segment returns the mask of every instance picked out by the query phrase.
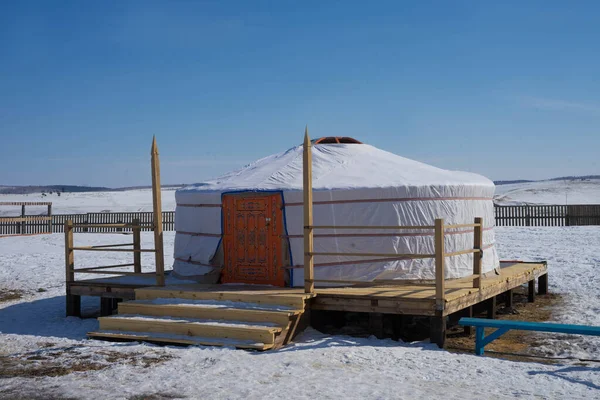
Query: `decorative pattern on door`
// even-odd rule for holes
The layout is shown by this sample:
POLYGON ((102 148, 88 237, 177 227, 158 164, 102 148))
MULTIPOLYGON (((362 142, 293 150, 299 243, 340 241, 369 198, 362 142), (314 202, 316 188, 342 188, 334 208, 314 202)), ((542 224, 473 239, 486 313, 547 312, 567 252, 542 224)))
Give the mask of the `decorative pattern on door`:
POLYGON ((279 286, 284 286, 284 271, 282 267, 282 240, 281 236, 283 232, 282 203, 281 194, 268 194, 253 193, 225 195, 223 199, 223 235, 224 267, 222 279, 222 283, 242 283, 269 284, 279 286))

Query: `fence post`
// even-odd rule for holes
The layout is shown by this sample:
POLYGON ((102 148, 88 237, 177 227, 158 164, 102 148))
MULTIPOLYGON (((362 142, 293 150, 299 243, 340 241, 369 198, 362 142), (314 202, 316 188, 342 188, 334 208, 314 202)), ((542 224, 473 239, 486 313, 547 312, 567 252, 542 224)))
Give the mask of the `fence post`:
POLYGON ((483 229, 483 218, 477 217, 473 220, 476 225, 474 228, 474 238, 473 249, 480 251, 478 252, 473 252, 473 273, 474 277, 473 283, 473 287, 481 289, 481 271, 483 254, 482 249, 483 237, 482 239, 483 229))
POLYGON ((141 249, 141 234, 140 219, 133 219, 132 223, 133 227, 132 226, 133 236, 133 246, 134 250, 139 250, 134 252, 134 273, 141 273, 141 252, 138 251, 141 249))
MULTIPOLYGON (((18 233, 21 234, 25 234, 25 222, 23 219, 18 226, 18 233)), ((24 218, 26 214, 25 206, 23 203, 21 206, 21 218, 24 218)))
POLYGON ((444 219, 435 219, 435 276, 436 290, 435 294, 436 304, 436 312, 443 312, 445 304, 445 244, 444 219))
POLYGON ((314 258, 313 254, 314 249, 313 234, 313 207, 312 184, 312 149, 307 127, 306 126, 303 147, 303 177, 304 231, 304 281, 305 293, 314 293, 314 258))
POLYGON ((48 204, 47 209, 47 213, 49 218, 48 221, 48 233, 52 233, 53 231, 52 211, 52 204, 48 204))

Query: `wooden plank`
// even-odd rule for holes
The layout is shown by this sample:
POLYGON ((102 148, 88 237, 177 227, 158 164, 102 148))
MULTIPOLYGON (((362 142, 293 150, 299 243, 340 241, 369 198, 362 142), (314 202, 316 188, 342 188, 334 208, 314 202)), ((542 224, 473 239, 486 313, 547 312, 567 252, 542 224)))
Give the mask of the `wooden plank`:
POLYGON ((445 306, 445 249, 444 226, 444 219, 435 219, 435 271, 436 287, 435 291, 436 305, 436 310, 443 311, 445 306))
POLYGON ((155 333, 161 333, 227 339, 250 340, 265 343, 274 343, 274 334, 282 331, 282 327, 234 326, 229 326, 214 325, 191 322, 186 322, 182 320, 174 320, 172 321, 149 318, 145 319, 134 319, 116 317, 102 317, 98 318, 100 330, 129 331, 155 333))
POLYGON ((313 215, 312 171, 312 148, 308 131, 306 126, 303 147, 303 197, 304 239, 304 275, 305 283, 304 285, 306 293, 314 293, 314 260, 313 215))
POLYGON ((91 251, 114 252, 126 252, 135 253, 152 252, 156 252, 156 250, 152 249, 126 249, 104 248, 99 248, 92 246, 76 246, 78 247, 73 247, 72 250, 87 251, 91 251))
POLYGON ((481 253, 481 249, 467 249, 465 250, 457 251, 449 253, 445 253, 445 257, 450 257, 460 255, 476 253, 481 253))
POLYGON ((201 319, 224 320, 251 322, 271 322, 275 323, 279 326, 284 327, 289 323, 291 317, 304 311, 301 310, 291 311, 258 310, 254 309, 240 308, 204 307, 186 304, 179 305, 175 304, 152 304, 133 301, 119 304, 119 314, 135 314, 157 316, 165 316, 191 318, 201 319))
POLYGON ((397 258, 418 259, 435 258, 435 254, 409 254, 387 253, 354 253, 322 252, 309 252, 310 255, 315 256, 345 256, 368 257, 380 257, 397 258))
POLYGON ((203 339, 191 337, 176 336, 172 337, 140 333, 126 332, 119 333, 96 331, 87 333, 87 337, 94 339, 107 339, 119 341, 141 341, 153 343, 161 343, 185 345, 225 346, 233 346, 239 349, 247 349, 264 351, 273 348, 273 344, 237 342, 214 339, 216 340, 203 339))
POLYGON ((161 187, 160 172, 160 164, 158 148, 156 142, 156 138, 153 137, 151 152, 152 193, 153 201, 153 226, 154 232, 155 264, 157 281, 155 282, 159 286, 165 286, 164 267, 164 252, 163 235, 162 212, 161 187))
POLYGON ((117 247, 122 247, 131 246, 134 244, 132 243, 123 243, 121 244, 117 244, 99 245, 87 246, 83 246, 81 247, 96 249, 108 248, 117 247))
POLYGON ((80 272, 98 270, 114 268, 123 267, 133 266, 133 264, 119 264, 115 265, 103 266, 96 267, 82 268, 74 269, 74 272, 80 272))
POLYGON ((134 293, 135 286, 115 285, 114 284, 108 285, 101 285, 97 284, 93 285, 86 284, 84 280, 67 284, 71 294, 81 296, 88 296, 107 297, 120 298, 128 300, 132 300, 135 299, 135 291, 134 293))
POLYGON ((237 291, 214 291, 200 291, 173 289, 166 287, 163 289, 157 287, 136 289, 136 299, 143 300, 149 300, 159 298, 177 298, 203 300, 225 300, 247 302, 251 302, 261 304, 275 304, 293 307, 296 309, 303 308, 305 301, 303 296, 272 294, 268 294, 268 292, 261 292, 249 290, 245 292, 237 291))
POLYGON ((115 271, 99 270, 95 270, 91 269, 93 270, 89 270, 81 272, 81 273, 90 274, 101 274, 108 275, 129 276, 139 276, 143 277, 154 276, 155 274, 154 272, 138 273, 133 272, 115 271))
POLYGON ((407 230, 430 229, 434 229, 434 226, 394 226, 396 225, 388 226, 372 226, 374 225, 366 226, 355 226, 333 225, 318 225, 312 227, 315 229, 329 229, 348 230, 352 229, 359 230, 388 230, 392 229, 397 230, 407 230))
POLYGON ((448 230, 448 229, 461 228, 472 228, 481 227, 481 225, 477 223, 473 223, 475 224, 461 224, 445 225, 445 229, 448 230))
POLYGON ((355 312, 363 312, 370 313, 374 312, 386 314, 395 314, 431 316, 435 315, 435 300, 406 301, 398 300, 379 301, 375 302, 364 297, 356 298, 338 298, 320 294, 312 300, 311 309, 320 310, 355 312))
POLYGON ((343 280, 321 279, 316 279, 312 282, 319 283, 342 284, 346 284, 351 285, 354 287, 377 286, 383 286, 381 285, 390 286, 435 286, 435 280, 390 280, 392 279, 384 280, 382 279, 370 281, 343 280))
POLYGON ((0 222, 3 223, 17 223, 26 222, 47 221, 51 220, 51 217, 45 216, 33 216, 29 215, 31 216, 17 217, 0 217, 0 222))

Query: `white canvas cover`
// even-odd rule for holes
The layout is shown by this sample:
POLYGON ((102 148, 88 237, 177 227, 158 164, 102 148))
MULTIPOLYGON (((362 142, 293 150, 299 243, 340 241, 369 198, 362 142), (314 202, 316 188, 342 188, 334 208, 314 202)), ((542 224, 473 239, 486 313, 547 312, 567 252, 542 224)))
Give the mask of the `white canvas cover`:
MULTIPOLYGON (((355 225, 359 226, 410 225, 433 225, 435 218, 444 218, 446 224, 472 223, 475 216, 484 218, 482 272, 489 272, 499 266, 494 237, 493 182, 477 174, 444 170, 396 155, 366 144, 317 144, 312 146, 314 215, 315 225, 355 225)), ((221 230, 221 205, 223 193, 250 191, 281 192, 285 203, 284 214, 291 253, 293 286, 303 286, 303 241, 302 146, 296 146, 284 152, 266 157, 221 177, 176 191, 175 254, 174 270, 180 276, 202 275, 211 271, 210 264, 219 245, 221 230), (213 234, 213 236, 194 236, 189 233, 213 234)), ((392 231, 388 230, 318 230, 315 234, 345 234, 337 237, 314 237, 315 252, 423 254, 434 254, 434 241, 433 230, 392 231), (392 232, 398 236, 381 236, 392 232), (347 234, 366 234, 362 236, 352 236, 347 234)), ((378 257, 358 257, 349 255, 343 257, 315 256, 315 279, 370 281, 374 279, 434 279, 434 259, 394 260, 378 257)), ((447 230, 445 243, 447 253, 473 248, 473 230, 469 228, 447 230)), ((458 278, 472 274, 472 254, 446 258, 446 278, 458 278)))

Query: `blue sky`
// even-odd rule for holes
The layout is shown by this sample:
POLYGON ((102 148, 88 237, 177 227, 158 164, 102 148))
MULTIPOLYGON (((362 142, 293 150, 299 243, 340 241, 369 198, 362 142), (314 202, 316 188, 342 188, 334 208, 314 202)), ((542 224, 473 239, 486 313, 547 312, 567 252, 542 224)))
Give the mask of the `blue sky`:
POLYGON ((600 2, 591 1, 284 1, 51 1, 0 2, 0 185, 37 184, 67 184, 116 186, 149 184, 149 149, 154 133, 160 146, 163 183, 191 183, 212 177, 301 142, 306 123, 313 137, 346 135, 406 157, 445 168, 478 172, 493 179, 548 178, 557 176, 600 173, 600 23, 600 2))

